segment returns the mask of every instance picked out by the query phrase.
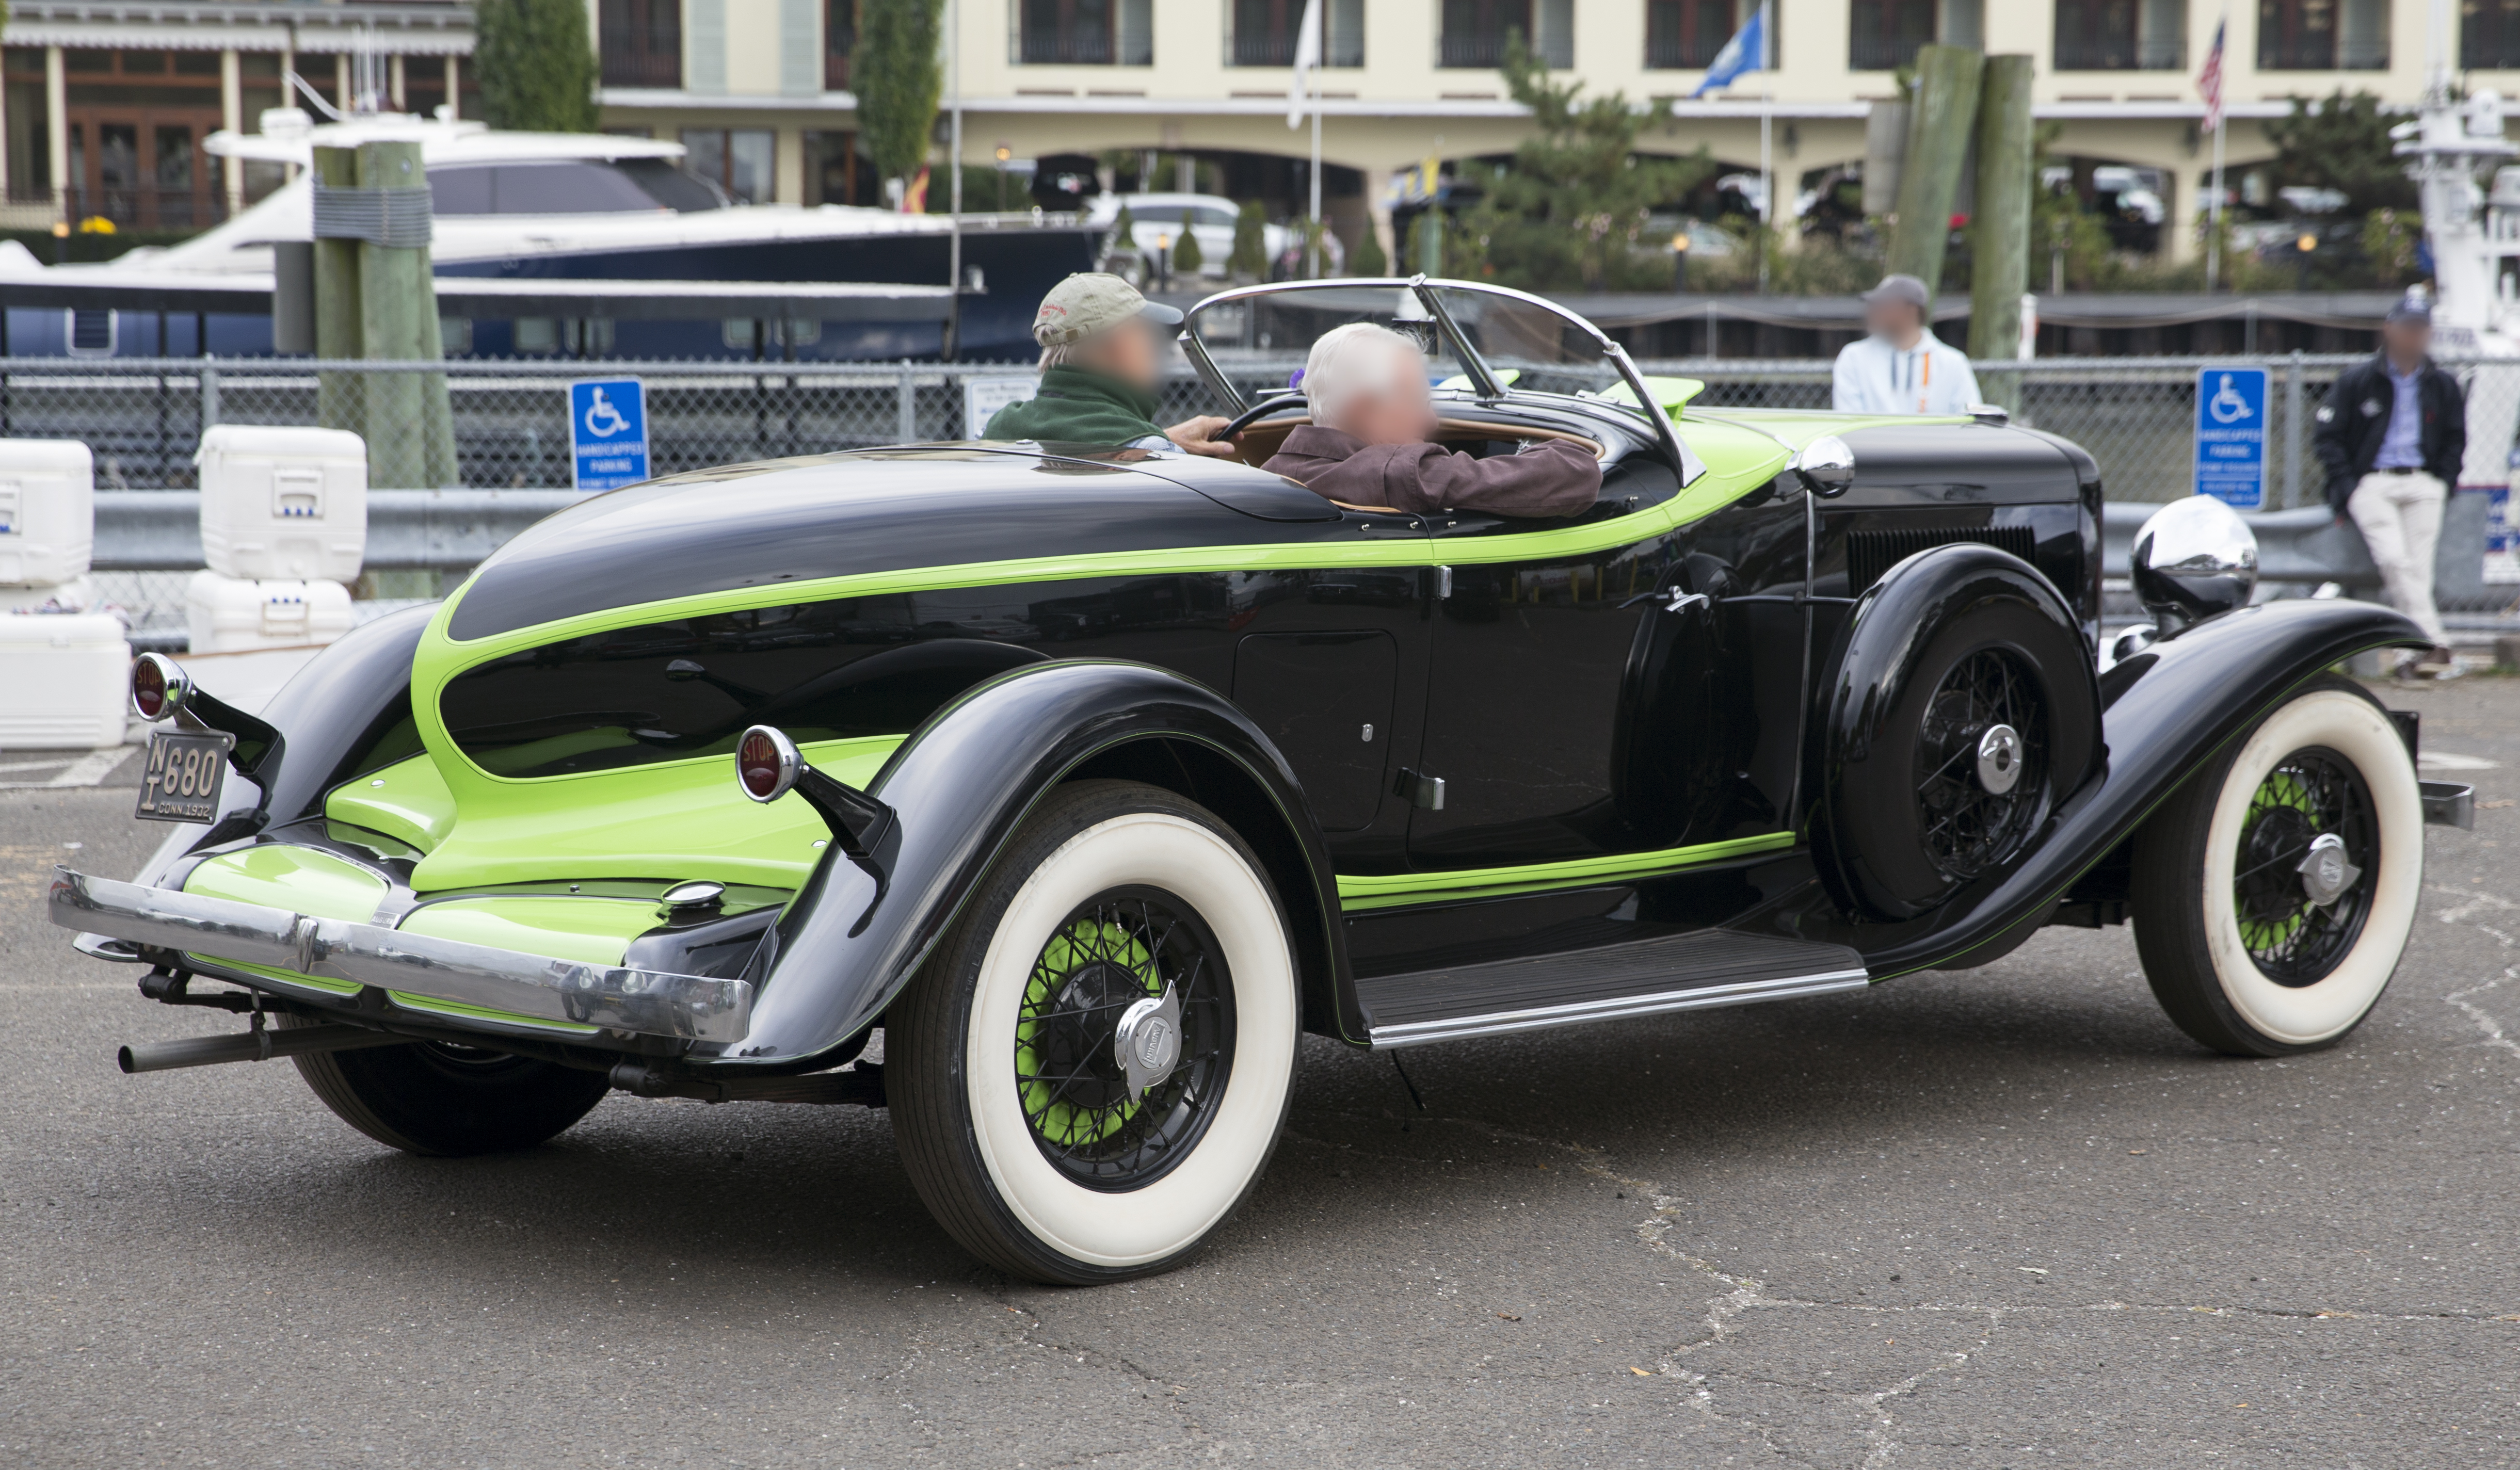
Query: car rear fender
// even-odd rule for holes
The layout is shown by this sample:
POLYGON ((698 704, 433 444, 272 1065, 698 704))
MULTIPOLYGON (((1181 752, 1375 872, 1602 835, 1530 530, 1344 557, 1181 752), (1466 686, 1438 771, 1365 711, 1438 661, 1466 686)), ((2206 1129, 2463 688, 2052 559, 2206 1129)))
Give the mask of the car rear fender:
MULTIPOLYGON (((281 733, 281 740, 248 779, 232 777, 227 813, 214 824, 184 824, 173 827, 134 881, 157 886, 190 854, 321 814, 331 789, 383 761, 370 759, 397 727, 408 723, 413 657, 435 607, 402 609, 359 626, 314 655, 273 697, 262 716, 281 733)), ((418 752, 416 735, 407 748, 395 745, 393 758, 418 752)))
POLYGON ((803 1070, 866 1032, 912 978, 1035 803, 1061 780, 1109 777, 1149 781, 1197 800, 1235 827, 1268 868, 1289 922, 1308 1023, 1352 1038, 1365 1034, 1352 996, 1328 853, 1291 770, 1270 740, 1231 702, 1195 681, 1159 668, 1122 661, 1071 660, 1028 665, 978 684, 935 714, 899 748, 869 784, 869 791, 895 816, 868 862, 854 863, 832 845, 782 918, 756 966, 761 983, 746 1040, 690 1061, 716 1072, 803 1070))
POLYGON ((2098 678, 2106 767, 2099 778, 2063 804, 2048 833, 2017 869, 1980 896, 1965 893, 1952 905, 1953 922, 1866 954, 1875 979, 1958 960, 2062 898, 2080 874, 2107 857, 2166 797, 2306 681, 2359 652, 2385 646, 2421 646, 2427 642, 2411 620, 2389 608, 2360 601, 2298 600, 2259 604, 2207 620, 2118 663, 2098 678))

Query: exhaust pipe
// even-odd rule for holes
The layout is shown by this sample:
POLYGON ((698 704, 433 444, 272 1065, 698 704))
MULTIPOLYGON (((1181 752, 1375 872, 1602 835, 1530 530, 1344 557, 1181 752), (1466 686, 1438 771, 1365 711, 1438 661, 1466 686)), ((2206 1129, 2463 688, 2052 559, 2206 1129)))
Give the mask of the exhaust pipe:
POLYGON ((116 1056, 121 1072, 130 1074, 343 1050, 411 1044, 412 1039, 354 1025, 330 1023, 121 1047, 116 1056))

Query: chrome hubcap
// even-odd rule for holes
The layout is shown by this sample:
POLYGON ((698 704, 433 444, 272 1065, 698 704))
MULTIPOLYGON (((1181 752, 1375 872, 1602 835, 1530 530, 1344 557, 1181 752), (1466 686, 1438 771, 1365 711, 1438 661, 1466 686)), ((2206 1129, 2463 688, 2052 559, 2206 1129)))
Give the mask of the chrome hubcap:
POLYGON ((1176 992, 1168 984, 1162 997, 1138 1000, 1128 1007, 1114 1029, 1114 1056, 1126 1075, 1132 1100, 1165 1082, 1181 1058, 1182 1044, 1180 1005, 1176 992))
POLYGON ((2307 899, 2315 906, 2329 906, 2349 891, 2362 875, 2362 869, 2348 860, 2344 840, 2338 833, 2328 832, 2315 838, 2297 869, 2307 899))
POLYGON ((2009 794, 2019 782, 2022 769, 2022 740, 2017 731, 2007 724, 1997 724, 1988 728, 1980 738, 1975 759, 1975 768, 1978 783, 1988 793, 1999 796, 2009 794))

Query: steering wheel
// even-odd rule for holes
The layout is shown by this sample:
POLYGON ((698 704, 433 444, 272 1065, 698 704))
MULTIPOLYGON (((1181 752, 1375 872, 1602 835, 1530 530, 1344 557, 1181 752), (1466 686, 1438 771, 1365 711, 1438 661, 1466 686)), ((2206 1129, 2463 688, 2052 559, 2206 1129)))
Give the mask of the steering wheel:
POLYGON ((1267 399, 1237 417, 1210 436, 1210 442, 1229 441, 1252 423, 1275 413, 1290 408, 1308 405, 1309 400, 1300 393, 1287 393, 1267 399))

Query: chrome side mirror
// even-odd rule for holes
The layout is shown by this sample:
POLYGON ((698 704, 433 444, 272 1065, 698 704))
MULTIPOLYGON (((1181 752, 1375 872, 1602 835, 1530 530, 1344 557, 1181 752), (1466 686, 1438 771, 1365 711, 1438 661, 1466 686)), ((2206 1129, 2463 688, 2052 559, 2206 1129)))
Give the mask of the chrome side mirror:
POLYGON ((1809 493, 1820 498, 1834 498, 1843 494, 1851 487, 1855 471, 1855 461, 1850 447, 1836 435, 1824 435, 1811 441, 1796 453, 1789 463, 1789 468, 1809 493))
POLYGON ((2131 582, 2140 601, 2156 618, 2163 638, 2197 622, 2248 604, 2259 576, 2259 550, 2253 532, 2237 512, 2220 500, 2196 496, 2172 503, 2152 514, 2137 532, 2131 556, 2131 582))

